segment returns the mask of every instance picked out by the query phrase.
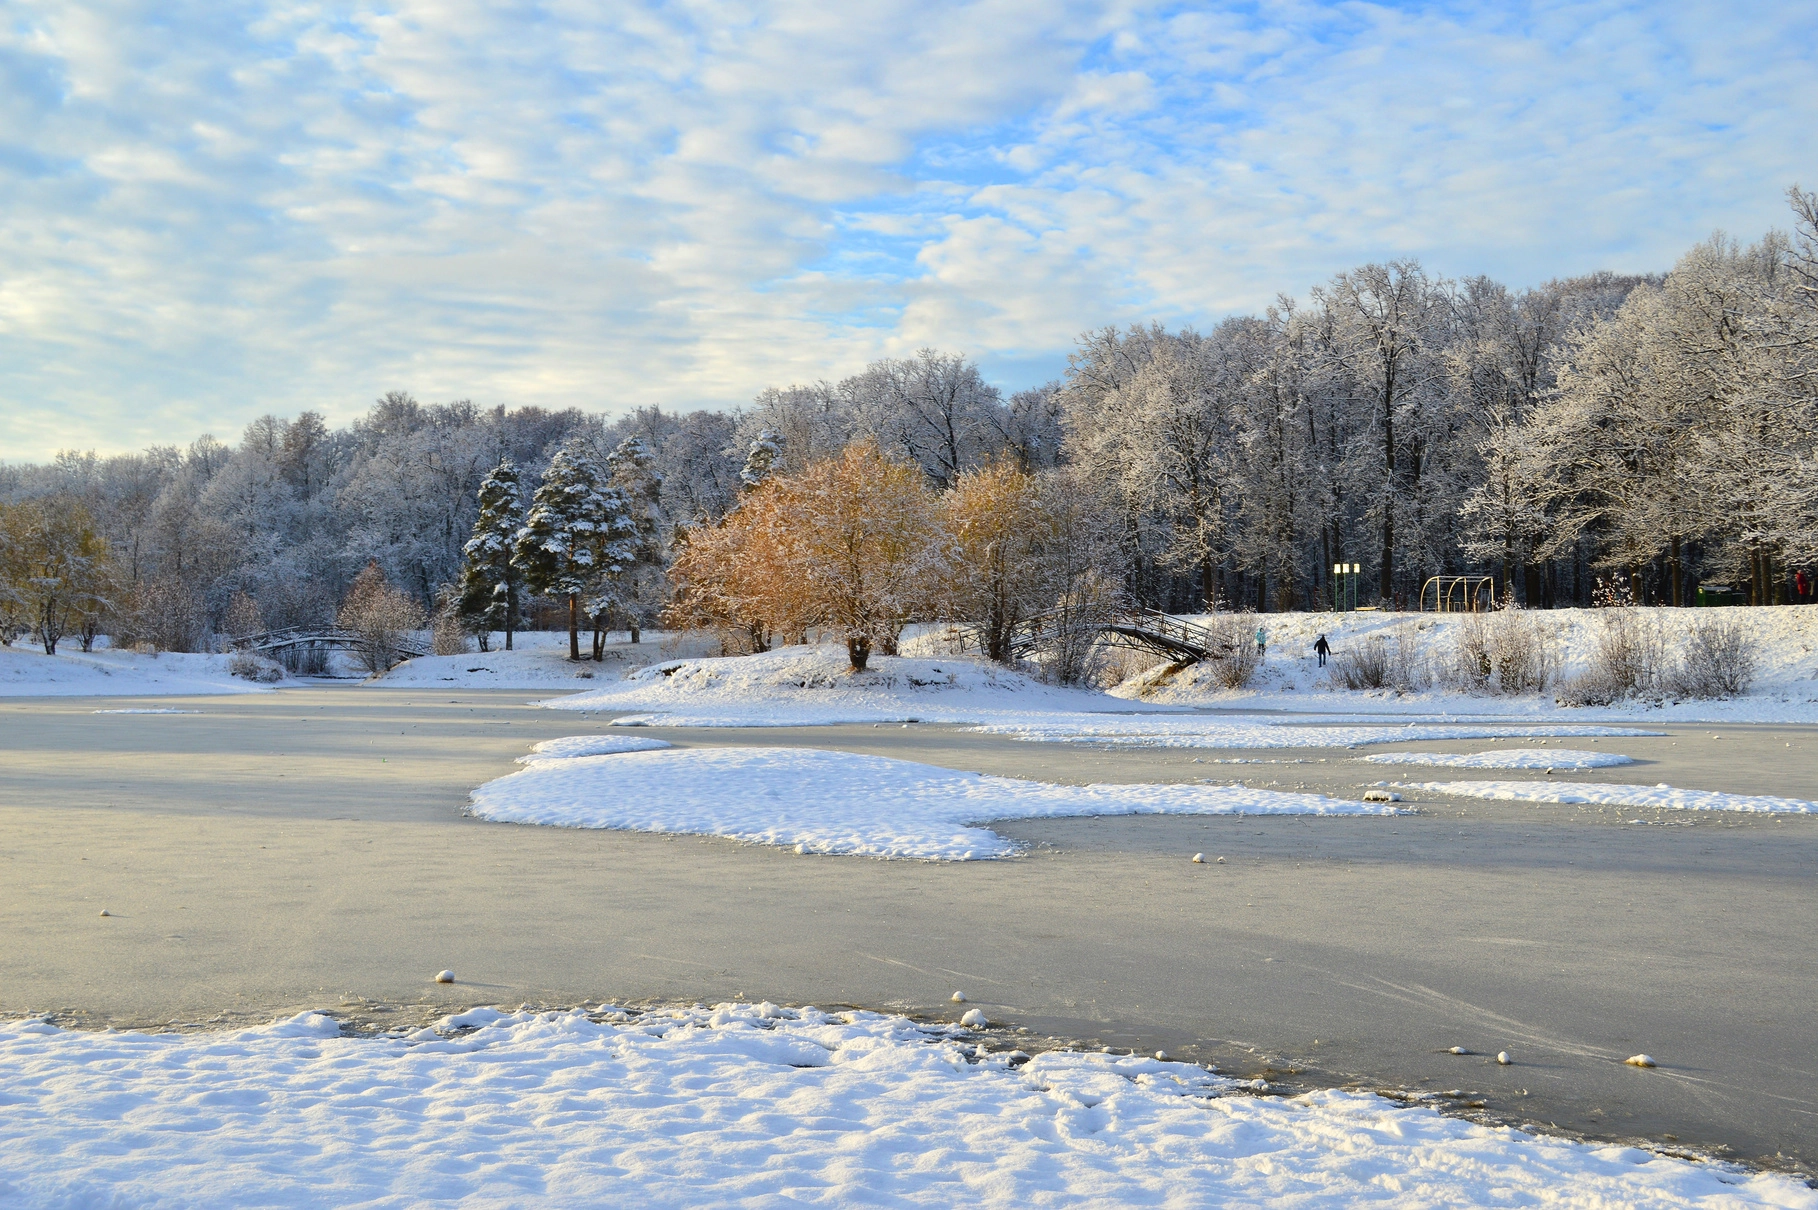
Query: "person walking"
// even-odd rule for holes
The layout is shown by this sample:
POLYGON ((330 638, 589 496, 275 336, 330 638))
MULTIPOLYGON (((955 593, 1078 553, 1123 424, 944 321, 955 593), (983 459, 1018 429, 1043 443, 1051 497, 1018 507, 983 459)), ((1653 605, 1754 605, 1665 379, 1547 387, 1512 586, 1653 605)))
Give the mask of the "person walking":
POLYGON ((1326 635, 1322 633, 1318 636, 1315 647, 1319 667, 1325 667, 1330 653, 1330 647, 1326 635))
POLYGON ((1811 581, 1804 569, 1800 569, 1795 573, 1794 585, 1797 602, 1804 603, 1808 601, 1811 591, 1811 581))
POLYGON ((1267 636, 1266 631, 1263 627, 1259 626, 1255 633, 1257 648, 1258 659, 1266 657, 1266 644, 1267 636))

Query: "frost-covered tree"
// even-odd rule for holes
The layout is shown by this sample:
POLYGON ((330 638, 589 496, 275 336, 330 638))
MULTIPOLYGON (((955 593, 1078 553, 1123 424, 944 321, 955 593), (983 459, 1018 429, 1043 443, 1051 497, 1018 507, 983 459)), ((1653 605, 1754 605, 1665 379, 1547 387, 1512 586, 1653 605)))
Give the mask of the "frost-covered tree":
POLYGON ((517 469, 509 460, 501 460, 482 482, 478 490, 478 513, 470 537, 463 547, 464 563, 457 589, 456 608, 464 626, 478 637, 482 650, 486 650, 492 629, 503 630, 505 650, 513 650, 515 631, 522 628, 523 573, 514 558, 518 534, 526 522, 521 478, 517 469))
POLYGON ((784 439, 780 433, 767 428, 761 430, 752 441, 739 477, 742 485, 747 490, 757 487, 782 469, 784 453, 784 439))
POLYGON ((526 522, 515 538, 514 559, 531 590, 565 599, 568 611, 571 660, 580 660, 579 633, 582 602, 604 576, 615 575, 630 565, 635 549, 635 528, 622 493, 608 484, 606 474, 584 441, 571 441, 555 454, 534 496, 526 522))
MULTIPOLYGON (((651 622, 661 610, 666 593, 667 542, 666 537, 667 522, 662 505, 664 477, 655 467, 655 458, 641 438, 633 436, 622 441, 608 457, 612 487, 620 493, 631 525, 629 561, 605 577, 605 589, 596 599, 594 614, 616 615, 626 622, 632 643, 640 642, 640 629, 651 622)), ((596 640, 596 659, 600 656, 596 640)))

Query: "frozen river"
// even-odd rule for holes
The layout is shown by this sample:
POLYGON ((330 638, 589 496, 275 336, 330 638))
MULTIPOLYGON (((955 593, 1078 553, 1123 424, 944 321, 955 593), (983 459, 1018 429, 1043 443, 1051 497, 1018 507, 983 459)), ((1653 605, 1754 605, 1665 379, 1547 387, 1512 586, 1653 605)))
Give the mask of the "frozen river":
MULTIPOLYGON (((6 700, 0 719, 0 1012, 51 1011, 74 1024, 242 1021, 315 1006, 380 1021, 468 1003, 761 999, 954 1016, 954 989, 1003 1023, 1062 1038, 1169 1051, 1286 1085, 1335 1084, 1444 1093, 1482 1113, 1606 1137, 1644 1137, 1766 1162, 1817 1164, 1818 818, 1432 800, 1396 818, 1137 817, 1007 822, 996 829, 1031 846, 1018 860, 948 864, 821 857, 697 838, 484 824, 463 815, 468 790, 508 771, 533 741, 602 729, 603 721, 531 708, 528 693, 320 688, 236 698, 6 700), (1652 1072, 1620 1064, 1640 1050, 1662 1061, 1652 1072), (446 966, 459 983, 429 983, 446 966)), ((954 727, 639 731, 680 743, 832 747, 1047 781, 1184 781, 1213 776, 1352 797, 1368 782, 1432 778, 1435 771, 1362 765, 1345 749, 1117 751, 968 734, 954 727), (1207 765, 1219 757, 1308 763, 1207 765)), ((1575 779, 1810 797, 1818 780, 1818 728, 1666 725, 1666 737, 1601 741, 1643 764, 1572 774, 1575 779)), ((1456 741, 1392 747, 1474 752, 1493 745, 1456 741)))

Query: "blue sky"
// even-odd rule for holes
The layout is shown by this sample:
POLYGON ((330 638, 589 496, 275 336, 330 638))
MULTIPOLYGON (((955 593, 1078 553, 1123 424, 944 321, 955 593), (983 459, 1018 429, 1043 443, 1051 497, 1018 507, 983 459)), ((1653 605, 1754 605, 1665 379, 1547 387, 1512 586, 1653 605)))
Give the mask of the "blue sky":
POLYGON ((607 409, 738 405, 764 386, 849 374, 871 359, 928 345, 969 353, 1009 390, 1056 376, 1081 330, 1150 319, 1203 326, 1372 259, 1413 255, 1442 275, 1487 273, 1519 286, 1595 269, 1658 270, 1717 228, 1747 239, 1786 223, 1785 186, 1818 187, 1818 7, 1786 3, 1318 4, 1161 5, 1043 0, 834 4, 405 1, 379 5, 24 2, 0 22, 0 460, 43 459, 59 448, 131 449, 212 432, 231 439, 254 415, 314 408, 343 423, 394 386, 426 399, 607 409))

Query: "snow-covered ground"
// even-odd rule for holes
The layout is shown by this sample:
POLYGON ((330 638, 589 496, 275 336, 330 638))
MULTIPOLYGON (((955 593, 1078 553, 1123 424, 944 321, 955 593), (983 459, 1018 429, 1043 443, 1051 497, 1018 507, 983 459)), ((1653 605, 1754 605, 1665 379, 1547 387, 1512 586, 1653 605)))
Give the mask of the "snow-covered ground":
POLYGON ((343 1037, 335 1020, 313 1012, 263 1028, 227 1033, 77 1033, 32 1020, 0 1026, 0 1205, 27 1207, 543 1205, 1130 1205, 1696 1207, 1818 1209, 1818 1193, 1790 1178, 1671 1158, 1625 1146, 1582 1144, 1464 1122, 1371 1094, 1324 1091, 1289 1099, 1266 1096, 1193 1065, 1102 1053, 1007 1053, 1005 1040, 873 1013, 780 1009, 768 1003, 627 1013, 467 1011, 409 1037, 343 1037))
POLYGON ((1394 783, 1394 788, 1484 799, 1540 803, 1610 805, 1641 808, 1663 808, 1706 811, 1807 814, 1818 811, 1818 803, 1786 797, 1747 795, 1678 788, 1662 783, 1655 786, 1547 781, 1485 781, 1394 783))
POLYGON ((1406 764, 1455 768, 1524 769, 1546 769, 1573 770, 1621 766, 1634 763, 1633 758, 1619 753, 1565 749, 1519 748, 1468 754, 1417 752, 1382 753, 1363 757, 1366 762, 1382 764, 1406 764))
MULTIPOLYGON (((381 687, 421 686, 553 690, 585 689, 594 685, 618 682, 629 671, 657 662, 718 648, 716 642, 707 635, 644 631, 640 643, 632 644, 626 631, 609 634, 601 661, 584 660, 578 663, 568 659, 568 636, 565 632, 526 632, 515 634, 513 651, 502 651, 503 634, 492 639, 493 650, 452 656, 428 656, 406 661, 368 684, 381 687)), ((582 634, 582 651, 590 651, 590 636, 582 634)))
POLYGON ((148 696, 209 695, 270 692, 272 688, 230 675, 227 655, 164 653, 156 655, 101 649, 84 655, 75 644, 63 644, 55 657, 19 645, 0 648, 0 696, 148 696))
POLYGON ((751 656, 668 660, 632 672, 618 683, 540 704, 558 709, 628 714, 621 725, 652 724, 687 727, 819 725, 909 721, 960 723, 1015 719, 1021 715, 1170 709, 1121 700, 1098 692, 1051 687, 974 657, 926 658, 873 656, 865 673, 852 673, 843 646, 790 647, 751 656))
MULTIPOLYGON (((1443 674, 1436 688, 1414 693, 1342 690, 1332 679, 1332 667, 1319 668, 1313 649, 1318 636, 1324 633, 1335 653, 1345 652, 1374 635, 1411 635, 1427 671, 1440 675, 1459 664, 1460 634, 1470 615, 1373 612, 1299 612, 1244 616, 1245 634, 1260 626, 1268 636, 1267 655, 1249 689, 1219 689, 1207 668, 1192 666, 1156 685, 1148 676, 1134 676, 1110 692, 1157 703, 1322 712, 1333 711, 1535 717, 1645 718, 1651 721, 1818 722, 1818 606, 1779 607, 1700 609, 1640 608, 1631 612, 1639 628, 1658 637, 1663 660, 1670 665, 1681 662, 1691 628, 1716 622, 1736 625, 1757 660, 1757 677, 1746 696, 1728 701, 1631 702, 1605 707, 1565 710, 1556 706, 1551 692, 1504 696, 1469 693, 1446 687, 1443 674)), ((1603 621, 1599 609, 1534 610, 1523 615, 1541 629, 1553 682, 1582 675, 1590 666, 1603 621)))
POLYGON ((1130 814, 1387 814, 1391 806, 1232 785, 1056 785, 968 773, 875 756, 812 749, 747 747, 653 750, 582 756, 593 736, 547 742, 523 770, 487 783, 472 792, 473 814, 493 821, 718 836, 754 843, 797 847, 802 852, 882 857, 960 860, 1000 857, 1015 851, 1011 841, 975 824, 993 819, 1130 814))

